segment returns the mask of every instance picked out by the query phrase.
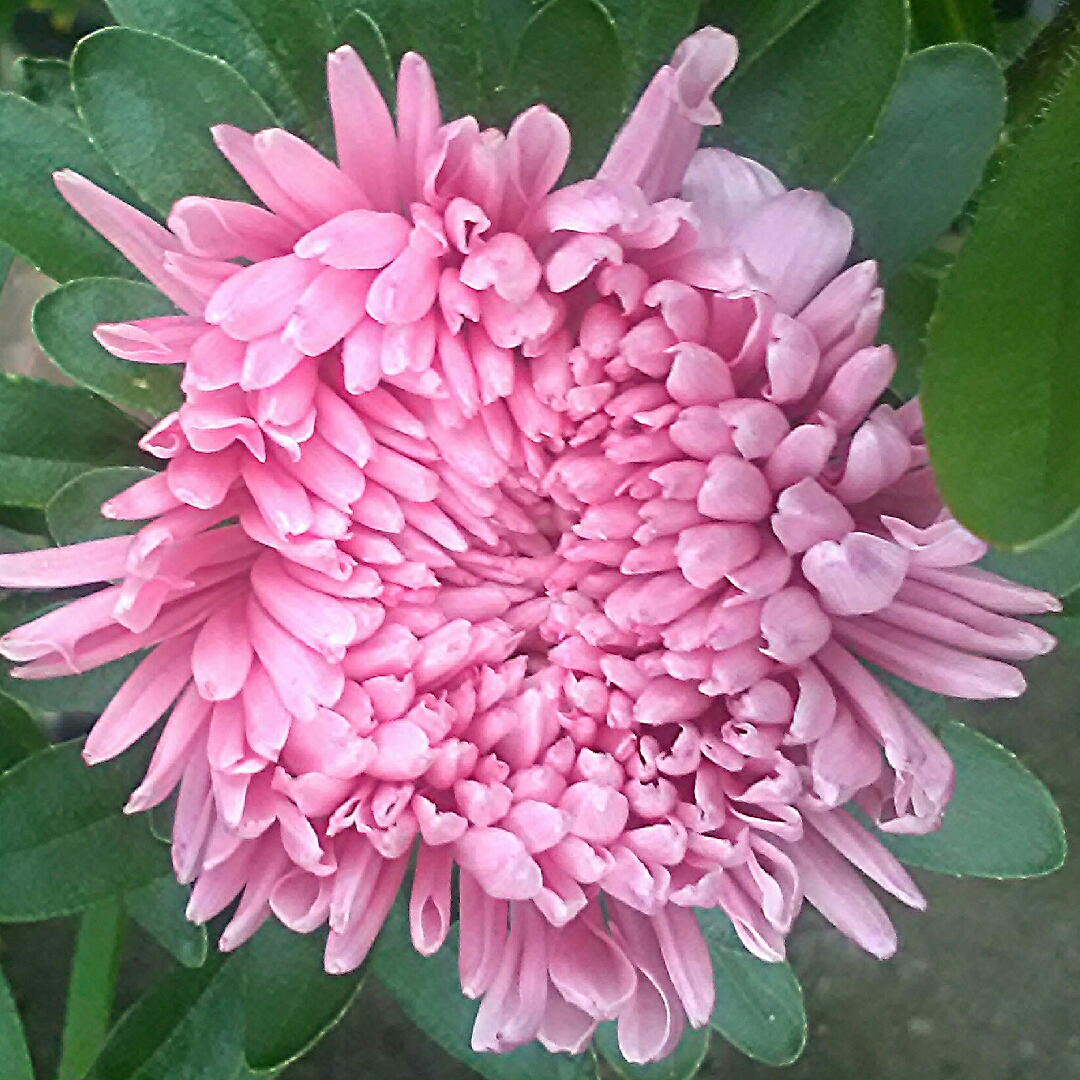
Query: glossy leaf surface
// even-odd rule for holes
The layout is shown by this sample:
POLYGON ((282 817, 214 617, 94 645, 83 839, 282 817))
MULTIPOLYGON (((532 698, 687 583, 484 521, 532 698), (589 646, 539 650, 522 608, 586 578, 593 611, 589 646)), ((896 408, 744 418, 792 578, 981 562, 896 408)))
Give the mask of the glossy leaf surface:
POLYGON ((332 153, 333 145, 325 89, 325 57, 334 44, 331 21, 320 0, 195 0, 110 0, 110 8, 120 24, 161 35, 200 52, 220 58, 236 70, 273 110, 284 127, 312 139, 332 153))
POLYGON ((77 105, 97 147, 147 203, 164 216, 184 194, 253 201, 254 196, 213 144, 210 128, 223 122, 254 132, 277 125, 274 116, 253 89, 228 64, 158 36, 124 28, 108 28, 83 39, 73 54, 72 69, 77 105))
POLYGON ((1002 547, 1023 547, 1066 523, 1080 508, 1080 296, 1080 154, 1080 70, 1071 76, 1041 122, 1007 158, 997 179, 983 197, 980 211, 941 293, 931 324, 923 376, 923 402, 928 443, 940 490, 958 519, 975 533, 1002 547))
POLYGON ((740 942, 727 916, 718 909, 697 911, 699 922, 706 939, 713 965, 716 990, 716 1003, 710 1023, 715 1030, 745 1054, 767 1064, 777 1066, 791 1063, 800 1056, 807 1038, 807 1023, 801 988, 792 968, 786 963, 769 964, 750 954, 740 942))
POLYGON ((537 101, 546 104, 568 123, 573 139, 571 160, 563 179, 578 179, 593 172, 602 160, 622 119, 627 77, 618 36, 609 14, 596 0, 551 0, 532 19, 521 38, 509 78, 507 98, 516 112, 537 101))
POLYGON ((96 902, 144 885, 171 871, 167 848, 152 836, 145 816, 125 816, 122 810, 128 796, 140 780, 145 767, 145 755, 137 748, 113 761, 90 768, 80 759, 81 740, 41 750, 0 777, 0 920, 35 921, 79 911, 96 902))
POLYGON ((35 306, 33 317, 34 334, 44 350, 63 372, 76 382, 118 405, 160 417, 178 408, 182 400, 179 384, 181 372, 176 365, 139 364, 113 356, 98 344, 92 333, 96 325, 176 314, 176 309, 152 286, 116 279, 96 278, 71 282, 45 295, 35 306))
MULTIPOLYGON (((908 24, 905 0, 868 0, 854 5, 848 0, 822 0, 791 25, 782 17, 807 5, 780 5, 776 22, 777 36, 762 34, 760 52, 749 48, 732 78, 722 85, 715 99, 724 115, 724 125, 709 129, 705 139, 767 164, 787 185, 822 189, 843 172, 875 127, 894 84, 907 47, 908 24)), ((752 9, 739 0, 712 4, 718 25, 727 28, 739 25, 735 7, 744 8, 746 18, 752 9)))
POLYGON ((882 278, 888 280, 894 272, 930 246, 958 215, 977 186, 1000 133, 1005 111, 1005 85, 999 66, 989 52, 969 44, 947 44, 924 50, 907 58, 874 135, 828 192, 832 201, 851 216, 855 230, 857 256, 875 258, 880 264, 882 278))

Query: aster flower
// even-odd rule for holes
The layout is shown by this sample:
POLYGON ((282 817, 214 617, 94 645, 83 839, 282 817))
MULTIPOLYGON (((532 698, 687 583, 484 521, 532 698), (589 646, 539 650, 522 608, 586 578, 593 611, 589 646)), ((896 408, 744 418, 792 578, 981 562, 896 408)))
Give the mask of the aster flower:
POLYGON ((775 962, 804 899, 874 956, 893 953, 896 933, 863 876, 915 908, 926 903, 901 865, 848 810, 857 805, 883 832, 921 834, 939 826, 954 785, 952 763, 931 732, 860 660, 938 693, 976 699, 1019 695, 1025 683, 1014 663, 1050 650, 1053 638, 1015 616, 1057 610, 1055 598, 972 567, 987 548, 952 519, 933 486, 917 403, 877 405, 895 369, 891 350, 873 344, 883 300, 873 262, 847 267, 851 222, 819 193, 786 190, 766 168, 722 149, 697 150, 701 126, 720 122, 710 96, 736 63, 735 39, 710 27, 688 39, 652 81, 595 178, 553 192, 570 150, 567 127, 543 106, 527 110, 503 136, 467 118, 443 124, 427 65, 407 54, 398 79, 397 127, 358 57, 346 47, 328 59, 338 165, 286 132, 215 129, 215 142, 264 205, 185 197, 162 227, 71 172, 56 175, 61 193, 185 313, 96 329, 97 340, 118 357, 184 365, 185 404, 142 440, 166 467, 105 504, 107 518, 147 522, 134 535, 0 558, 0 585, 19 588, 104 587, 5 636, 0 647, 22 678, 54 678, 149 649, 87 738, 89 764, 120 754, 165 718, 147 774, 127 808, 146 811, 179 788, 172 836, 175 872, 194 886, 188 916, 204 922, 241 898, 219 946, 235 949, 271 914, 299 933, 329 923, 326 970, 353 970, 368 953, 417 853, 409 902, 413 945, 429 956, 450 930, 452 870, 458 868, 461 989, 480 1001, 472 1045, 500 1052, 538 1037, 549 1049, 580 1052, 601 1020, 618 1020, 620 1050, 630 1062, 659 1060, 713 1010, 711 964, 693 910, 722 908, 750 952, 775 962))

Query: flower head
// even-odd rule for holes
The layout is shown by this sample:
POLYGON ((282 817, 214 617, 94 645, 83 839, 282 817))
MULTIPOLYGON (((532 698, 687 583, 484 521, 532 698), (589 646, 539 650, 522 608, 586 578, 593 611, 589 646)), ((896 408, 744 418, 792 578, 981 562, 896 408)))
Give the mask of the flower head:
POLYGON ((19 588, 110 583, 2 639, 22 678, 51 678, 150 649, 86 740, 90 763, 119 754, 167 716, 132 812, 158 804, 179 785, 172 848, 179 879, 195 883, 188 915, 203 922, 241 896, 220 947, 235 948, 271 913, 300 933, 329 922, 326 969, 351 970, 368 954, 417 850, 409 904, 413 944, 424 955, 438 950, 451 927, 451 870, 460 870, 460 984, 481 1002, 472 1045, 502 1051, 537 1037, 553 1050, 582 1050, 598 1022, 617 1018, 623 1055, 639 1063, 663 1057, 713 1010, 713 979, 694 908, 722 908, 751 952, 775 961, 804 899, 875 956, 892 954, 896 933, 860 873, 913 907, 925 903, 904 869, 847 809, 854 803, 884 832, 923 833, 938 827, 954 785, 952 763, 933 735, 860 659, 936 692, 975 699, 1020 694, 1025 683, 1013 663, 1049 650, 1054 639, 1015 616, 1056 609, 1054 598, 970 567, 986 549, 943 509, 929 468, 917 403, 877 405, 895 368, 891 350, 873 344, 883 301, 873 262, 847 267, 852 225, 818 193, 786 190, 766 168, 721 149, 696 150, 701 125, 720 121, 710 96, 735 63, 734 39, 710 27, 688 39, 652 81, 595 179, 552 192, 570 149, 566 126, 542 106, 521 114, 505 137, 466 118, 442 125, 428 69, 415 55, 402 60, 396 125, 353 52, 332 53, 328 69, 339 165, 282 131, 215 130, 216 142, 264 206, 186 197, 161 227, 71 173, 56 177, 63 194, 187 314, 96 328, 99 341, 119 357, 184 365, 185 404, 142 441, 166 466, 102 507, 110 518, 148 522, 135 535, 0 559, 1 583, 19 588))

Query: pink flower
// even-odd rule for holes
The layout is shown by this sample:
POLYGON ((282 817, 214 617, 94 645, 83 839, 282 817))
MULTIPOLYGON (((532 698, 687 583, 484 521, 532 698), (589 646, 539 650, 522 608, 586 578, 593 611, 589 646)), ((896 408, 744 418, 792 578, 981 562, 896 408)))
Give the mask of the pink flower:
POLYGON ((694 909, 721 907, 754 954, 775 961, 804 898, 873 955, 891 955, 896 933, 861 875, 916 908, 925 902, 900 864, 847 810, 854 802, 886 833, 925 833, 939 826, 953 787, 953 767, 938 741, 859 659, 939 693, 974 699, 1018 695, 1025 683, 1014 663, 1048 651, 1054 639, 1015 616, 1058 609, 1054 598, 970 567, 986 549, 942 508, 927 461, 917 403, 875 406, 894 370, 890 349, 872 345, 883 303, 873 262, 845 268, 852 226, 820 193, 786 190, 767 169, 721 149, 696 151, 701 125, 719 122, 710 95, 735 64, 734 39, 710 27, 689 38, 649 86, 596 178, 551 193, 570 149, 565 125, 541 106, 522 114, 505 137, 466 118, 442 125, 427 65, 411 54, 401 63, 396 131, 371 79, 349 48, 329 57, 339 167, 284 131, 215 130, 218 145, 266 206, 182 198, 164 229, 70 172, 56 175, 62 193, 187 314, 96 328, 99 341, 119 357, 185 365, 185 404, 142 441, 166 466, 102 507, 109 518, 148 522, 134 536, 0 558, 0 585, 22 589, 103 583, 103 589, 7 634, 1 648, 24 678, 53 678, 149 649, 85 743, 90 764, 120 754, 168 714, 131 812, 157 805, 179 785, 172 854, 179 879, 195 883, 188 915, 203 922, 242 897, 220 947, 235 948, 271 914, 301 933, 330 922, 326 970, 352 970, 370 950, 417 850, 409 910, 415 948, 433 954, 450 930, 452 867, 460 871, 460 978, 465 994, 482 999, 472 1038, 477 1050, 506 1050, 537 1037, 552 1050, 581 1051, 599 1021, 617 1019, 622 1054, 638 1063, 662 1058, 713 1010, 713 977, 694 909))

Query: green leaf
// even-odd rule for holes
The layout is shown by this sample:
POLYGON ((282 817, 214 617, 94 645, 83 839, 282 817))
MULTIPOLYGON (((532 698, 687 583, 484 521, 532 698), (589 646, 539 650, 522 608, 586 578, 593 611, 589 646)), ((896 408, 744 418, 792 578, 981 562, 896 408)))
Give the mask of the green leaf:
POLYGON ((355 49, 377 84, 384 99, 393 106, 395 99, 395 74, 387 44, 376 22, 365 12, 358 10, 350 12, 337 26, 337 39, 340 44, 349 44, 355 49))
POLYGON ((154 475, 152 470, 136 467, 113 467, 84 473, 61 488, 48 504, 46 514, 50 531, 58 545, 70 545, 86 541, 127 534, 137 531, 142 523, 107 519, 100 514, 100 507, 104 502, 141 480, 154 475))
POLYGON ((208 948, 206 927, 189 922, 185 913, 191 888, 180 884, 169 873, 140 888, 125 894, 124 903, 129 915, 183 966, 193 968, 200 967, 207 959, 208 948))
POLYGON ((19 57, 14 66, 14 81, 18 93, 37 104, 54 111, 59 118, 80 127, 81 123, 77 113, 71 84, 70 67, 66 61, 28 57, 19 57))
POLYGON ((1066 855, 1066 837, 1060 813, 1048 789, 1009 751, 984 735, 951 718, 944 698, 891 679, 889 683, 933 731, 951 757, 956 770, 956 790, 949 803, 940 829, 925 836, 894 836, 876 831, 877 838, 905 864, 952 875, 1000 879, 1026 878, 1045 875, 1061 867, 1066 855))
POLYGON ((925 355, 927 327, 936 303, 941 283, 951 265, 952 257, 935 248, 919 259, 910 263, 894 274, 885 285, 885 306, 877 336, 879 342, 891 344, 898 360, 898 367, 891 384, 891 390, 904 400, 914 397, 919 391, 919 373, 925 355))
MULTIPOLYGON (((901 67, 909 35, 906 0, 866 0, 855 5, 848 0, 822 0, 756 56, 745 58, 715 98, 724 115, 724 125, 707 130, 705 141, 756 159, 775 171, 787 185, 822 189, 843 172, 876 125, 901 67)), ((737 7, 745 7, 745 0, 726 0, 712 5, 722 27, 737 24, 738 19, 726 17, 737 7)))
POLYGON ((0 969, 0 1062, 3 1062, 5 1080, 35 1080, 34 1074, 22 1024, 12 993, 6 979, 0 969))
MULTIPOLYGON (((9 630, 28 622, 52 609, 61 606, 77 594, 62 590, 27 590, 5 591, 0 598, 0 635, 6 634, 9 630)), ((41 546, 48 547, 54 546, 47 542, 41 546)))
POLYGON ((867 143, 828 192, 832 201, 848 213, 854 223, 857 256, 878 259, 884 280, 931 245, 952 223, 976 188, 997 141, 1004 120, 1006 83, 991 53, 969 44, 948 44, 926 49, 907 58, 872 139, 867 143))
POLYGON ((710 1025, 744 1054, 770 1065, 781 1066, 795 1061, 801 1054, 807 1039, 807 1023, 801 987, 788 963, 766 963, 745 950, 725 913, 717 909, 696 911, 712 959, 716 989, 716 1002, 710 1025))
POLYGON ((629 78, 629 90, 635 97, 658 68, 668 61, 675 47, 693 30, 698 12, 698 0, 605 0, 605 4, 615 24, 629 78))
POLYGON ((55 492, 87 469, 87 464, 35 458, 30 458, 0 453, 0 504, 38 508, 44 507, 55 492))
POLYGON ((97 902, 141 886, 171 871, 167 849, 153 837, 144 816, 124 816, 123 805, 145 770, 146 753, 138 747, 115 760, 90 768, 80 759, 81 739, 40 751, 0 777, 0 921, 35 921, 78 912, 97 902))
POLYGON ((1068 644, 1076 648, 1080 648, 1080 592, 1075 592, 1063 598, 1063 608, 1061 614, 1039 617, 1034 620, 1057 637, 1060 641, 1068 644))
POLYGON ((989 49, 994 47, 995 39, 995 20, 992 0, 911 0, 913 38, 918 48, 945 42, 971 42, 989 49))
POLYGON ((60 460, 86 463, 103 462, 132 456, 133 445, 145 430, 130 417, 87 391, 17 375, 5 374, 0 382, 0 452, 28 457, 54 457, 60 460))
POLYGON ((5 695, 0 695, 0 773, 9 769, 20 761, 46 747, 48 742, 29 713, 16 702, 5 695))
POLYGON ((243 1065, 244 1016, 243 1018, 241 972, 235 961, 214 952, 202 967, 195 969, 178 968, 168 974, 124 1014, 88 1075, 86 1080, 235 1080, 243 1065))
POLYGON ((428 61, 437 85, 444 118, 474 115, 485 125, 499 119, 495 103, 517 43, 534 11, 529 0, 441 0, 436 4, 428 0, 354 0, 347 4, 334 4, 339 23, 347 17, 349 8, 361 8, 376 22, 396 63, 407 50, 417 51, 428 61))
POLYGON ((121 322, 175 314, 177 309, 153 286, 117 279, 96 278, 74 281, 47 294, 38 301, 33 311, 33 332, 40 345, 61 370, 76 382, 123 407, 147 412, 157 418, 176 410, 183 400, 179 385, 182 372, 179 366, 134 363, 111 355, 93 338, 93 327, 104 322, 121 322))
POLYGON ((266 102, 285 126, 332 152, 333 144, 325 88, 325 57, 334 44, 331 22, 320 0, 169 0, 109 0, 110 9, 121 24, 164 36, 190 48, 218 58, 233 67, 266 102))
POLYGON ((573 151, 564 179, 576 179, 591 174, 602 160, 621 122, 627 86, 627 72, 623 62, 618 35, 607 11, 595 0, 551 0, 532 19, 521 38, 508 80, 507 99, 515 112, 531 104, 542 101, 568 123, 573 137, 573 151))
POLYGON ((1027 16, 1007 21, 999 21, 996 28, 996 43, 995 54, 1003 69, 1007 70, 1018 62, 1035 42, 1047 24, 1043 19, 1027 16))
POLYGON ((340 1021, 360 990, 365 974, 363 969, 344 975, 329 975, 324 970, 322 961, 326 930, 307 935, 294 934, 275 919, 269 919, 238 955, 243 961, 245 977, 244 1006, 247 1015, 245 1053, 248 1066, 259 1072, 281 1068, 302 1056, 340 1021))
POLYGON ((696 1075, 703 1062, 709 1047, 709 1027, 695 1030, 687 1026, 677 1047, 668 1057, 657 1063, 642 1066, 628 1063, 619 1052, 616 1022, 608 1022, 599 1025, 594 1038, 594 1046, 616 1075, 624 1080, 688 1080, 696 1075))
POLYGON ((698 22, 703 25, 715 25, 736 36, 739 42, 740 68, 732 77, 736 79, 764 53, 795 27, 797 23, 823 0, 757 0, 753 3, 747 3, 743 0, 704 0, 698 22))
POLYGON ((82 674, 46 680, 30 680, 13 678, 7 671, 0 676, 0 691, 34 710, 45 712, 80 712, 96 715, 101 713, 142 657, 138 655, 125 657, 82 674))
POLYGON ((15 257, 15 253, 5 245, 0 244, 0 289, 2 289, 5 283, 12 264, 15 257))
POLYGON ((469 1040, 479 1004, 462 995, 457 972, 458 935, 457 926, 452 927, 446 943, 434 957, 423 958, 413 949, 409 936, 407 904, 399 900, 392 910, 370 956, 369 970, 425 1034, 451 1055, 488 1080, 596 1080, 595 1061, 590 1053, 572 1057, 561 1054, 549 1054, 535 1041, 506 1054, 478 1054, 471 1049, 469 1040))
POLYGON ((252 132, 277 125, 274 116, 253 89, 227 64, 158 36, 124 28, 106 28, 81 40, 71 59, 77 105, 98 149, 150 205, 165 215, 176 200, 185 195, 201 195, 251 201, 253 195, 214 145, 209 128, 224 122, 252 132))
MULTIPOLYGON (((50 546, 46 537, 36 533, 28 533, 0 525, 0 549, 7 553, 22 551, 37 550, 43 547, 50 546)), ((7 509, 20 509, 18 508, 0 508, 0 510, 7 509)))
POLYGON ((143 430, 134 420, 88 391, 15 375, 0 375, 0 504, 43 508, 62 485, 93 466, 134 463, 142 458, 136 444, 143 430))
POLYGON ((61 1058, 58 1070, 58 1080, 81 1080, 98 1054, 109 1029, 124 934, 125 914, 120 900, 114 897, 92 905, 82 916, 73 959, 65 1015, 61 1058))
POLYGON ((21 551, 37 549, 43 546, 49 546, 46 538, 48 533, 43 511, 39 509, 0 506, 0 541, 7 551, 21 551))
POLYGON ((1020 548, 1063 525, 1080 507, 1080 324, 1080 156, 1080 70, 1071 77, 1041 123, 1007 158, 997 180, 984 194, 980 211, 945 283, 930 326, 922 394, 928 444, 939 488, 954 514, 967 528, 1001 547, 1020 548))
POLYGON ((1047 102, 1060 88, 1062 83, 1075 68, 1080 57, 1080 7, 1074 2, 1060 5, 1060 9, 1052 22, 1038 33, 1033 43, 1007 72, 1009 92, 1008 127, 1011 136, 1017 137, 1041 114, 1047 102))
POLYGON ((68 206, 53 184, 52 173, 68 167, 122 198, 135 199, 129 188, 119 180, 82 131, 49 109, 14 94, 0 94, 0 241, 57 281, 97 275, 139 278, 137 270, 68 206))
POLYGON ((1075 520, 1066 527, 1017 552, 993 548, 978 564, 983 568, 1013 580, 1045 590, 1061 597, 1080 588, 1080 520, 1075 520))

